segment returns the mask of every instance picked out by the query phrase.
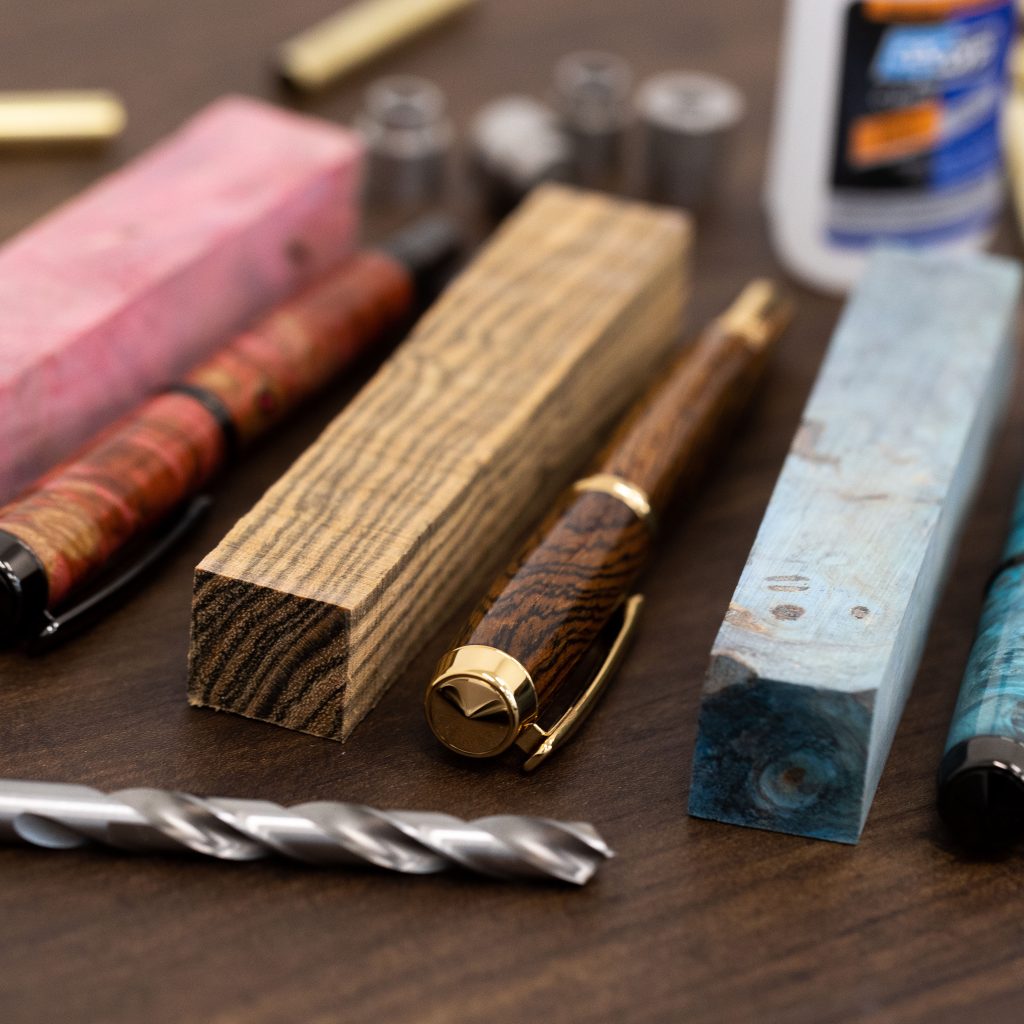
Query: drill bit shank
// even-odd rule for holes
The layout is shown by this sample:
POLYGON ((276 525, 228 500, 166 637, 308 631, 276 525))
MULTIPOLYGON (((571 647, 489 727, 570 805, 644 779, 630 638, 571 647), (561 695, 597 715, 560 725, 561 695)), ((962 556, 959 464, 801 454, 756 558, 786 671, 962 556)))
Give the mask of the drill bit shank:
POLYGON ((223 860, 245 861, 278 856, 317 866, 369 865, 405 873, 424 874, 458 868, 501 879, 551 879, 583 885, 612 852, 591 825, 531 817, 497 816, 468 821, 441 813, 384 811, 349 803, 314 802, 288 807, 265 801, 199 797, 188 794, 147 788, 127 789, 108 794, 85 786, 0 779, 0 842, 25 843, 53 849, 71 849, 94 843, 134 852, 188 851, 223 860))

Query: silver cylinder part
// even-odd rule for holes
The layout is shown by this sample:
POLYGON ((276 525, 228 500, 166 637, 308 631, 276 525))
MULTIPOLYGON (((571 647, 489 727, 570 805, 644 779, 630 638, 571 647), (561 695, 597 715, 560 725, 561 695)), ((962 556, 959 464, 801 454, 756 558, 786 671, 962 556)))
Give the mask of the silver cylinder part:
POLYGON ((448 154, 452 146, 454 134, 443 92, 429 80, 413 76, 391 76, 375 80, 366 91, 363 110, 356 123, 367 145, 369 169, 367 191, 371 200, 403 206, 427 203, 438 199, 443 192, 448 154))
POLYGON ((572 150, 569 140, 560 127, 557 115, 547 106, 525 95, 510 95, 491 102, 479 110, 470 128, 470 141, 473 161, 482 179, 490 205, 499 211, 511 208, 535 185, 548 180, 570 180, 572 167, 572 150))
POLYGON ((637 98, 637 107, 645 132, 645 195, 654 201, 695 209, 705 205, 721 172, 730 139, 745 110, 745 98, 736 86, 720 77, 696 72, 668 72, 651 77, 641 84, 637 98))
POLYGON ((586 186, 606 186, 612 183, 621 169, 625 138, 632 119, 631 96, 634 72, 628 62, 613 54, 596 51, 582 51, 565 55, 556 64, 554 75, 555 104, 563 127, 572 142, 574 163, 574 180, 586 186))

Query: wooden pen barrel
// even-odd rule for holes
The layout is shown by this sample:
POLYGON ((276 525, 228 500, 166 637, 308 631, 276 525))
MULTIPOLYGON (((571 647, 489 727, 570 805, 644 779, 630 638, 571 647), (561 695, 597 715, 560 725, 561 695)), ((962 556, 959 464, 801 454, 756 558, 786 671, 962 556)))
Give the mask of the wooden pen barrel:
POLYGON ((591 646, 630 589, 645 561, 651 542, 650 526, 617 497, 601 492, 583 492, 576 494, 542 525, 524 560, 516 562, 495 584, 458 644, 491 646, 512 656, 529 672, 539 699, 552 695, 591 646))
POLYGON ((97 574, 107 561, 132 538, 167 515, 188 495, 197 493, 219 469, 227 453, 223 431, 215 416, 192 396, 172 391, 154 398, 104 431, 85 449, 41 479, 30 491, 0 510, 0 530, 27 545, 46 573, 48 608, 58 608, 77 587, 97 574))
POLYGON ((239 442, 244 445, 263 434, 323 386, 388 329, 398 324, 414 304, 414 282, 408 269, 384 251, 364 250, 348 258, 340 267, 324 275, 291 300, 272 311, 254 328, 245 332, 189 374, 185 382, 215 395, 228 413, 239 442))
POLYGON ((597 472, 619 476, 643 490, 658 520, 675 492, 693 485, 699 479, 718 445, 749 401, 765 369, 771 345, 756 346, 718 320, 706 328, 699 341, 678 355, 630 418, 622 425, 597 461, 597 472))
POLYGON ((516 561, 494 585, 457 644, 494 647, 516 659, 529 673, 541 702, 552 697, 628 595, 645 561, 652 541, 652 529, 676 487, 696 481, 723 432, 746 403, 762 372, 768 348, 756 349, 745 339, 716 321, 703 333, 701 340, 681 353, 617 432, 594 466, 595 476, 617 478, 635 486, 649 501, 652 516, 643 519, 619 497, 593 490, 571 495, 547 518, 516 561))
POLYGON ((190 392, 174 391, 157 396, 113 425, 66 462, 52 470, 28 492, 0 510, 0 530, 28 546, 47 576, 49 609, 55 609, 79 587, 95 576, 126 543, 158 524, 210 480, 229 456, 229 440, 246 445, 292 411, 406 314, 413 301, 413 281, 407 269, 384 252, 366 251, 356 254, 273 311, 190 373, 185 382, 190 392))

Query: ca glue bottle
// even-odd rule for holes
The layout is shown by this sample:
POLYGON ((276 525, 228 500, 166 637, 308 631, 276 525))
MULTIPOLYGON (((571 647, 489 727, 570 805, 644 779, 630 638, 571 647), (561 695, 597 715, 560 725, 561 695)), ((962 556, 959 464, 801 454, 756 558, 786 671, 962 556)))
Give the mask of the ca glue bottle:
POLYGON ((947 250, 968 250, 986 246, 1002 202, 1003 182, 999 119, 1007 88, 1007 57, 1014 29, 1013 0, 788 0, 765 196, 771 233, 777 253, 793 274, 809 284, 833 292, 843 292, 857 280, 870 246, 882 242, 947 250))

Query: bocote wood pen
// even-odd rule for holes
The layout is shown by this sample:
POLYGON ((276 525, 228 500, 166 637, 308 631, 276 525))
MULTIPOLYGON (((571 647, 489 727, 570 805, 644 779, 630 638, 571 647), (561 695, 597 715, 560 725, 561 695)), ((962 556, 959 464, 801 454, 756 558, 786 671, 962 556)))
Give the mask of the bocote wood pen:
POLYGON ((697 339, 633 408, 598 459, 591 474, 575 483, 476 611, 456 646, 443 658, 425 694, 425 712, 432 731, 449 749, 473 757, 494 757, 515 744, 527 755, 524 767, 531 770, 565 742, 587 713, 614 672, 635 624, 642 598, 629 594, 651 548, 653 527, 678 484, 694 477, 706 461, 713 443, 751 396, 771 348, 791 317, 791 304, 771 282, 755 281, 697 339), (568 681, 583 684, 574 702, 551 723, 551 712, 564 704, 557 691, 568 681), (603 661, 587 679, 591 652, 604 655, 603 661))
POLYGON ((194 369, 182 383, 155 397, 99 435, 79 453, 44 476, 23 495, 0 510, 0 646, 47 643, 136 578, 196 516, 208 499, 195 497, 237 450, 266 432, 408 315, 417 296, 458 248, 455 227, 445 218, 433 217, 416 222, 379 249, 358 251, 194 369), (142 555, 100 591, 68 608, 68 602, 129 544, 143 535, 154 536, 142 555))

